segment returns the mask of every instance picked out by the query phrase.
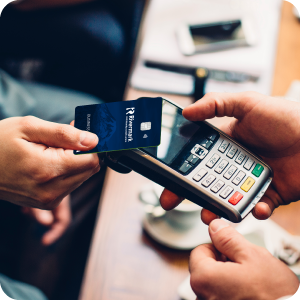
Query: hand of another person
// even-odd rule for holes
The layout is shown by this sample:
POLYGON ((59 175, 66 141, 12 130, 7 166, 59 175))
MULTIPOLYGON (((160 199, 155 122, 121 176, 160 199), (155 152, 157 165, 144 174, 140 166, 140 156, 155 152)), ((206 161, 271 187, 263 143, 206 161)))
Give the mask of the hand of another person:
POLYGON ((199 246, 192 251, 190 259, 191 287, 197 296, 197 300, 211 300, 215 299, 230 300, 239 300, 243 299, 252 300, 274 300, 286 296, 295 294, 299 287, 299 281, 295 274, 282 262, 272 256, 268 251, 249 242, 235 230, 222 220, 213 220, 209 226, 209 231, 213 244, 206 244, 199 246))
POLYGON ((42 210, 34 208, 27 207, 23 207, 22 211, 27 214, 34 219, 40 224, 49 228, 47 232, 43 235, 42 239, 42 243, 46 246, 50 245, 57 241, 64 233, 67 229, 71 222, 72 217, 71 213, 70 200, 70 195, 67 195, 62 201, 56 208, 51 211, 42 210))
POLYGON ((57 207, 61 200, 79 186, 86 180, 100 170, 99 161, 97 154, 74 155, 72 150, 80 150, 85 151, 93 149, 98 144, 98 137, 91 133, 79 130, 69 125, 65 125, 44 121, 34 117, 22 117, 10 118, 0 121, 0 195, 0 199, 12 202, 18 205, 23 206, 52 210, 57 207))
MULTIPOLYGON (((270 165, 274 172, 274 178, 270 186, 260 201, 253 210, 253 215, 259 219, 265 219, 271 216, 274 209, 281 205, 285 205, 300 199, 300 104, 295 102, 275 98, 266 96, 253 92, 246 92, 242 93, 208 93, 202 99, 187 107, 183 111, 183 116, 189 120, 194 121, 200 121, 217 117, 221 117, 225 116, 234 117, 234 119, 220 129, 262 157, 264 161, 270 165)), ((162 207, 168 210, 173 208, 180 203, 182 199, 169 191, 165 190, 161 196, 161 201, 162 207)), ((202 210, 202 220, 207 224, 217 216, 206 210, 202 210)))

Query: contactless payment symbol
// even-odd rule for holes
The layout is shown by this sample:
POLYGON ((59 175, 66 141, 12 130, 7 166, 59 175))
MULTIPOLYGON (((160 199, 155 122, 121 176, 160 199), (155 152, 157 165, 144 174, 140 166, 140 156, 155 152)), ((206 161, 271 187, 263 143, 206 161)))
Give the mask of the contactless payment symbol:
POLYGON ((142 124, 141 122, 140 130, 143 131, 151 130, 151 122, 143 122, 142 124))

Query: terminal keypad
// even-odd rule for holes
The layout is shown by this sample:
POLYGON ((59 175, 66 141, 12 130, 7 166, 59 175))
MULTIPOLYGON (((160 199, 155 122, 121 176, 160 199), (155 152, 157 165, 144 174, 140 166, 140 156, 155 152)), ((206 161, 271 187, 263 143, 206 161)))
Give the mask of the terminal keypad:
MULTIPOLYGON (((231 144, 228 140, 223 140, 217 150, 211 153, 211 156, 205 165, 208 169, 201 169, 193 178, 194 181, 201 183, 202 186, 206 188, 210 188, 210 191, 216 194, 233 205, 237 205, 244 197, 242 193, 247 193, 256 182, 255 177, 258 177, 263 173, 264 167, 258 163, 255 164, 255 160, 249 156, 235 144, 231 144), (222 176, 225 180, 217 179, 213 172, 220 174, 224 173, 222 176), (218 151, 226 156, 228 159, 221 158, 221 155, 217 154, 218 151), (252 170, 251 173, 246 174, 246 172, 252 170), (253 173, 254 178, 251 177, 253 173)), ((204 149, 208 140, 203 142, 200 144, 204 149)))
POLYGON ((231 146, 231 147, 227 154, 227 157, 232 158, 234 157, 238 150, 238 147, 235 145, 231 146))
POLYGON ((221 144, 218 150, 222 153, 224 153, 228 147, 229 145, 229 141, 224 140, 221 144))
POLYGON ((193 178, 193 180, 197 181, 198 182, 208 173, 205 169, 201 169, 193 178))
POLYGON ((224 160, 222 160, 220 164, 216 167, 215 172, 219 174, 221 174, 227 166, 229 163, 228 161, 224 160))
POLYGON ((211 188, 211 192, 212 190, 215 194, 216 193, 226 184, 222 181, 220 180, 218 180, 216 184, 211 188))
MULTIPOLYGON (((184 158, 185 160, 178 165, 176 166, 177 170, 185 175, 187 175, 204 159, 205 159, 208 154, 213 146, 218 140, 219 136, 218 132, 214 130, 207 130, 205 134, 199 140, 199 141, 192 146, 192 148, 184 158)), ((199 176, 195 176, 194 180, 198 180, 199 176)))
POLYGON ((244 160, 246 156, 246 154, 245 153, 241 151, 238 155, 236 159, 235 160, 236 163, 241 164, 242 164, 242 163, 244 160))
POLYGON ((226 186, 224 190, 220 193, 220 198, 221 196, 224 200, 225 199, 232 193, 233 189, 231 186, 226 186))
POLYGON ((217 163, 220 158, 220 156, 216 154, 214 154, 210 159, 206 165, 207 167, 212 168, 213 168, 216 163, 217 163))
POLYGON ((239 171, 238 173, 232 181, 232 183, 236 184, 234 185, 239 185, 243 179, 246 175, 243 171, 239 171))
POLYGON ((251 158, 249 156, 244 165, 244 167, 246 170, 250 170, 254 162, 255 161, 251 158))
POLYGON ((231 165, 224 175, 224 179, 225 178, 229 180, 237 170, 237 169, 238 168, 233 165, 231 165))
POLYGON ((203 180, 202 183, 203 186, 208 187, 215 181, 216 177, 213 175, 208 175, 210 176, 206 177, 207 178, 203 180))
POLYGON ((187 161, 194 165, 198 163, 200 160, 201 159, 197 156, 192 154, 187 158, 187 161))
POLYGON ((209 149, 209 148, 213 143, 214 142, 207 139, 206 139, 200 143, 200 145, 207 149, 209 149))

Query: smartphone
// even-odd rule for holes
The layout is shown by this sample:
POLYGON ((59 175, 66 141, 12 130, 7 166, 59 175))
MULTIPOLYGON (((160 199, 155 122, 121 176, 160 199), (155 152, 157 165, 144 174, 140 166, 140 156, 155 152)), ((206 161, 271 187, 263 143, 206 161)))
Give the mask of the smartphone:
POLYGON ((184 23, 179 26, 176 32, 176 34, 180 50, 185 55, 189 56, 194 54, 224 50, 225 49, 243 46, 250 46, 255 45, 257 41, 256 36, 251 19, 244 18, 246 19, 225 21, 216 23, 196 24, 188 24, 184 23))
POLYGON ((125 170, 132 170, 165 187, 175 193, 235 223, 240 222, 250 212, 266 191, 273 177, 272 169, 260 158, 217 128, 205 121, 199 122, 192 122, 185 119, 182 115, 182 108, 168 99, 162 98, 163 106, 161 132, 161 144, 157 147, 142 148, 131 150, 108 152, 105 159, 110 167, 118 171, 125 170))

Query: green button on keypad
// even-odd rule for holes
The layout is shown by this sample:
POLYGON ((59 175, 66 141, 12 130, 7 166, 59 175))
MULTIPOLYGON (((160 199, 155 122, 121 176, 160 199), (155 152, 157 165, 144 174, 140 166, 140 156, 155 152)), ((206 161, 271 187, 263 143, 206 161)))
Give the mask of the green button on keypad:
POLYGON ((264 167, 262 165, 258 164, 257 164, 253 170, 252 173, 254 176, 259 177, 263 171, 264 169, 264 167))

